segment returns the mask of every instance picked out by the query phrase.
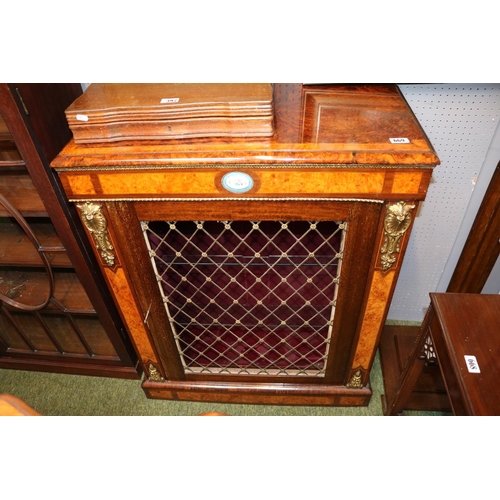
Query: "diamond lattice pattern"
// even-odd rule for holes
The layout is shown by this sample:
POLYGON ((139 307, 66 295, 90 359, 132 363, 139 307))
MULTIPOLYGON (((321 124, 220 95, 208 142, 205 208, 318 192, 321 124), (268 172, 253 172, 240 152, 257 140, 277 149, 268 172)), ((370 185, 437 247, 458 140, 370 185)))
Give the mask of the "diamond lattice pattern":
POLYGON ((239 374, 272 376, 287 375, 324 376, 330 341, 340 273, 346 223, 329 221, 150 221, 141 223, 147 245, 183 365, 186 373, 239 374))

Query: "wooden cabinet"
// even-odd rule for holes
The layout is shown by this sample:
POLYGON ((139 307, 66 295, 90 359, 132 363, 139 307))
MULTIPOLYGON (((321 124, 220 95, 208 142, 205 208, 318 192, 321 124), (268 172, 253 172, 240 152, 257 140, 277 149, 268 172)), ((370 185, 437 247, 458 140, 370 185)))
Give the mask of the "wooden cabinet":
POLYGON ((101 275, 78 218, 74 217, 57 179, 48 164, 71 137, 63 111, 81 92, 80 84, 0 84, 0 367, 130 378, 139 378, 135 353, 114 303, 101 275))
POLYGON ((306 86, 291 84, 274 84, 274 135, 270 138, 220 138, 80 144, 70 141, 52 163, 70 200, 79 211, 109 287, 124 318, 146 374, 142 389, 152 398, 273 404, 339 405, 367 405, 371 396, 369 376, 419 201, 425 198, 433 167, 440 162, 396 86, 306 86))
POLYGON ((407 406, 426 363, 430 360, 436 360, 443 380, 451 410, 454 415, 498 415, 500 410, 500 397, 497 387, 499 369, 496 355, 500 347, 500 295, 464 293, 430 293, 431 304, 418 335, 411 353, 407 360, 397 384, 392 388, 386 387, 384 415, 396 415, 401 413, 407 406))

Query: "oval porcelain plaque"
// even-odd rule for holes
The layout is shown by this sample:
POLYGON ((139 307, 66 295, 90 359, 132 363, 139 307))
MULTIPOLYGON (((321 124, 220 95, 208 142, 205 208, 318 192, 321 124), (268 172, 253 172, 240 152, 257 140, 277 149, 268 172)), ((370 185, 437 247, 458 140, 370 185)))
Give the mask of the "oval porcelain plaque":
POLYGON ((244 193, 252 189, 254 182, 251 176, 243 172, 232 172, 225 174, 222 178, 222 186, 227 190, 233 193, 244 193))

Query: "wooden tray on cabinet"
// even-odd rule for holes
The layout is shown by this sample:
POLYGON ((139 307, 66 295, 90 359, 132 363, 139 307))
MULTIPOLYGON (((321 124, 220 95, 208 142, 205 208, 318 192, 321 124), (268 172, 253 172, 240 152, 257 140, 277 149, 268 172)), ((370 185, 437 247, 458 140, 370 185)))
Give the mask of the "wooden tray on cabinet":
POLYGON ((271 84, 239 84, 91 84, 85 93, 76 100, 66 111, 68 123, 73 133, 75 143, 111 142, 137 139, 144 140, 213 137, 268 137, 273 135, 273 89, 271 84))

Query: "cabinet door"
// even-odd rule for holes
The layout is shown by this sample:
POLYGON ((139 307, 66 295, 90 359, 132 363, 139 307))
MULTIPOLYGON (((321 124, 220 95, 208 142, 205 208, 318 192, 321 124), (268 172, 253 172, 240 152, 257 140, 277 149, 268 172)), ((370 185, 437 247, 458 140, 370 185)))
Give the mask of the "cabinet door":
MULTIPOLYGON (((282 383, 347 385, 361 310, 374 250, 382 203, 316 201, 312 202, 172 202, 131 202, 81 203, 82 217, 93 218, 93 210, 109 222, 105 233, 110 255, 103 251, 103 265, 109 268, 108 276, 112 288, 121 292, 116 298, 124 310, 137 298, 140 318, 152 340, 154 354, 143 353, 143 362, 169 380, 190 381, 206 380, 236 382, 282 383), (126 286, 117 284, 123 272, 127 282, 126 286), (158 356, 154 363, 148 356, 158 356)), ((97 223, 88 226, 95 235, 97 231, 97 223)))

